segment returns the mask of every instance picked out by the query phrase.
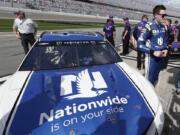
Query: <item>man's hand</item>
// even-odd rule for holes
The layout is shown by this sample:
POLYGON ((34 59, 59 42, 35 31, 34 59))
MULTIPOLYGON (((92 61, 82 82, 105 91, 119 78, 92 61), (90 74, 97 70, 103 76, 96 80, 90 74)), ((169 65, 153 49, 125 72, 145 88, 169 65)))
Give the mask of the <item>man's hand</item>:
POLYGON ((154 51, 153 55, 157 57, 162 57, 163 52, 161 51, 154 51))
POLYGON ((154 51, 153 55, 157 57, 166 57, 168 52, 168 50, 163 50, 161 51, 154 51))
POLYGON ((124 34, 122 37, 122 40, 126 39, 125 38, 124 34))
POLYGON ((16 38, 19 39, 21 38, 19 33, 16 33, 16 38))
POLYGON ((168 50, 162 50, 162 57, 166 57, 168 53, 168 50))

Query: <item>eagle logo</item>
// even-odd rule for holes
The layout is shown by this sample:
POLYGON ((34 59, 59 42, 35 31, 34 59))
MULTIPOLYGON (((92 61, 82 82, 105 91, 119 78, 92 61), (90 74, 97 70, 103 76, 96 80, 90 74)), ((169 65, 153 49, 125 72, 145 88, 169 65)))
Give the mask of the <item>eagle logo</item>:
POLYGON ((66 97, 67 99, 84 98, 90 98, 94 97, 99 96, 107 92, 107 91, 103 90, 108 87, 107 86, 101 74, 99 73, 101 72, 93 72, 92 74, 95 79, 96 80, 92 80, 89 74, 87 69, 86 69, 82 71, 78 74, 78 75, 76 79, 76 82, 77 94, 68 96, 66 97))
POLYGON ((163 38, 161 37, 159 38, 158 39, 158 45, 161 46, 163 45, 163 38))

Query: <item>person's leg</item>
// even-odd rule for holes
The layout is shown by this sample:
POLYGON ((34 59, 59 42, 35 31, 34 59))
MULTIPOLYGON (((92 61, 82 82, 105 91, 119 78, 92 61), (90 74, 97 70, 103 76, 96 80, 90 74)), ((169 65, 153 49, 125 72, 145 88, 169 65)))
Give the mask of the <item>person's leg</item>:
POLYGON ((28 35, 28 40, 31 46, 35 43, 36 40, 35 39, 33 34, 29 34, 31 35, 28 35))
POLYGON ((129 45, 130 35, 128 35, 127 38, 127 55, 129 52, 129 45))
POLYGON ((126 44, 125 39, 122 40, 123 44, 123 50, 122 54, 125 54, 125 48, 126 44))
POLYGON ((113 37, 107 37, 107 40, 115 47, 114 41, 113 37))
POLYGON ((152 84, 153 85, 154 85, 156 80, 155 77, 155 66, 156 68, 154 61, 153 62, 152 58, 150 58, 150 61, 148 69, 148 73, 147 77, 149 78, 147 78, 152 84))
POLYGON ((180 41, 180 32, 178 32, 177 40, 180 41))
POLYGON ((168 49, 168 52, 166 57, 162 58, 163 60, 163 61, 162 64, 163 62, 161 69, 162 70, 167 68, 170 54, 170 49, 168 49))
POLYGON ((151 57, 150 56, 149 68, 148 75, 148 79, 155 87, 156 81, 157 83, 159 76, 158 78, 161 68, 162 60, 157 58, 151 57))
POLYGON ((146 53, 142 52, 142 61, 143 69, 145 69, 145 54, 146 53))
POLYGON ((115 48, 115 45, 113 37, 111 39, 111 43, 115 48))
POLYGON ((129 42, 130 36, 128 35, 126 35, 124 40, 125 44, 125 49, 124 53, 127 54, 129 53, 129 42))
POLYGON ((25 36, 22 35, 21 38, 21 43, 23 47, 25 55, 26 53, 27 55, 28 50, 29 52, 28 41, 25 36))
POLYGON ((141 52, 137 50, 137 68, 140 69, 141 69, 141 52))

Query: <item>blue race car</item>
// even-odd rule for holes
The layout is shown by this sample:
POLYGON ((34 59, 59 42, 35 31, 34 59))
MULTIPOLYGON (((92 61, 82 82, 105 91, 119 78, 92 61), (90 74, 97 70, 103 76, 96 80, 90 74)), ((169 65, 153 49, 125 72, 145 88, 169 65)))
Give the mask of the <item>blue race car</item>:
POLYGON ((146 135, 160 135, 164 121, 164 117, 162 107, 153 87, 142 75, 122 61, 120 57, 113 47, 109 42, 105 41, 103 36, 99 33, 93 32, 46 32, 41 35, 25 58, 16 72, 4 83, 0 86, 0 134, 7 135, 146 135))

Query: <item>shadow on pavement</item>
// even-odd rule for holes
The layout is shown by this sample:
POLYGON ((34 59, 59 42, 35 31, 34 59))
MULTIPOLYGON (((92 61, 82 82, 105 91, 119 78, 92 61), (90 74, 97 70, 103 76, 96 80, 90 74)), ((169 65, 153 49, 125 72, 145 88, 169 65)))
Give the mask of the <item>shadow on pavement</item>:
POLYGON ((168 82, 168 83, 176 85, 177 81, 177 80, 180 76, 180 68, 171 68, 166 71, 170 73, 173 75, 169 77, 168 82))
POLYGON ((167 68, 167 73, 168 71, 171 75, 168 79, 167 83, 172 84, 174 87, 170 89, 170 92, 172 96, 172 99, 170 103, 169 104, 169 108, 165 113, 165 119, 164 128, 162 134, 163 135, 180 135, 180 95, 177 95, 175 91, 176 91, 176 85, 178 81, 178 80, 180 77, 180 68, 169 68, 168 70, 167 68))
POLYGON ((165 124, 164 129, 162 135, 180 135, 180 96, 175 94, 176 93, 174 93, 171 104, 170 105, 169 111, 165 113, 165 122, 164 126, 165 124))

